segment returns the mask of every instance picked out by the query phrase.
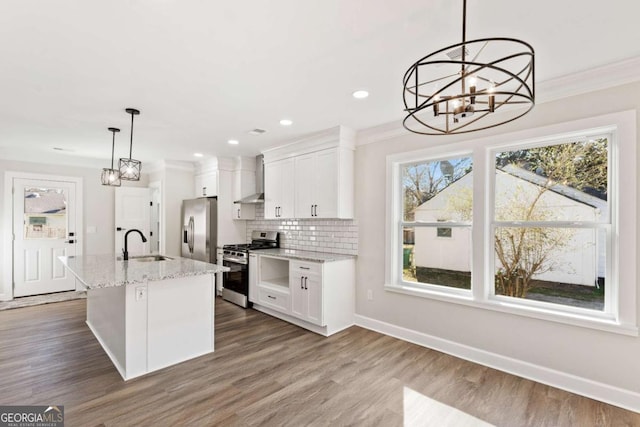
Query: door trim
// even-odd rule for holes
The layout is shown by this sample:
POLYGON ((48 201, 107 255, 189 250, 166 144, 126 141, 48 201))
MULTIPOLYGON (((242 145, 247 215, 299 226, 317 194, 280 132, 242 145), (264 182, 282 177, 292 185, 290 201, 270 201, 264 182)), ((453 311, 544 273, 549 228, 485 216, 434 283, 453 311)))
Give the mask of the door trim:
POLYGON ((85 236, 83 222, 83 177, 75 177, 12 171, 6 171, 4 177, 4 195, 3 199, 4 207, 4 218, 3 223, 4 229, 2 234, 4 259, 2 263, 2 280, 3 286, 0 287, 0 301, 7 301, 13 299, 13 264, 14 260, 13 253, 13 179, 23 179, 61 181, 74 182, 76 190, 76 232, 78 237, 79 243, 76 247, 76 256, 83 255, 84 239, 85 236))

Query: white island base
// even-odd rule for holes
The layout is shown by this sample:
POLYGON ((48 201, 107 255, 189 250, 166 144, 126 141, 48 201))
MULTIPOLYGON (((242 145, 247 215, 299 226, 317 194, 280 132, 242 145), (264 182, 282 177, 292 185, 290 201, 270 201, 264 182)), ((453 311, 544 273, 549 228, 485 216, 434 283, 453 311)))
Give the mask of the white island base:
POLYGON ((87 324, 125 381, 165 367, 212 352, 214 347, 214 274, 204 274, 195 276, 161 280, 129 285, 87 289, 87 324))

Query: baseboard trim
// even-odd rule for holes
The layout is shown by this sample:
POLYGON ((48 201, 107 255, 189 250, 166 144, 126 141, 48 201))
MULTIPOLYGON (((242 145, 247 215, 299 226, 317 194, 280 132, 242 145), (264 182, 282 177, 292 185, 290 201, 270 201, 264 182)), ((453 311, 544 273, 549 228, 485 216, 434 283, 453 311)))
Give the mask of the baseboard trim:
POLYGON ((508 373, 577 394, 623 408, 632 411, 640 413, 640 393, 620 388, 515 359, 430 335, 360 315, 355 315, 355 324, 358 326, 460 358, 508 373))

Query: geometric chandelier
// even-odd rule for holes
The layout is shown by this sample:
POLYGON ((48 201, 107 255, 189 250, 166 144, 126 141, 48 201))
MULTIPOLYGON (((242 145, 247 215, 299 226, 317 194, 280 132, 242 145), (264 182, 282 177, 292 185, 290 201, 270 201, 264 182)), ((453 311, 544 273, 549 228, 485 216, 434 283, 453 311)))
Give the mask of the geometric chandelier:
POLYGON ((115 135, 116 132, 120 132, 120 129, 111 127, 107 129, 112 133, 112 149, 111 164, 111 168, 102 168, 101 181, 102 185, 115 186, 121 186, 120 171, 113 168, 114 157, 115 135))
POLYGON ((531 110, 535 103, 534 64, 534 50, 527 42, 511 38, 488 38, 466 41, 466 0, 463 0, 462 42, 443 48, 420 59, 406 71, 403 81, 404 88, 403 99, 407 114, 402 125, 411 132, 427 135, 461 134, 490 128, 510 122, 523 116, 531 110))
POLYGON ((119 165, 120 177, 122 180, 135 181, 140 181, 141 162, 132 158, 133 129, 134 116, 140 114, 139 110, 132 108, 126 108, 126 112, 131 115, 131 125, 130 148, 129 158, 119 158, 119 165))

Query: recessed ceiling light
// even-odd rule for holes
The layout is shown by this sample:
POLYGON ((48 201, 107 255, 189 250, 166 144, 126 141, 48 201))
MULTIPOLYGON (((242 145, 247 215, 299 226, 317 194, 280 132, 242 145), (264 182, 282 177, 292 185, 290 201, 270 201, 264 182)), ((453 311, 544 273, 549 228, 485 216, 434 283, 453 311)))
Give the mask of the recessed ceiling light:
POLYGON ((353 97, 357 99, 363 99, 368 97, 369 96, 369 92, 365 90, 358 90, 352 93, 353 97))
POLYGON ((238 140, 230 139, 232 140, 228 140, 228 143, 232 145, 238 145, 239 143, 239 141, 238 140))
POLYGON ((293 124, 292 120, 288 119, 283 119, 279 121, 282 126, 289 126, 293 124))
POLYGON ((205 156, 201 153, 194 153, 193 155, 196 157, 202 157, 205 156))

